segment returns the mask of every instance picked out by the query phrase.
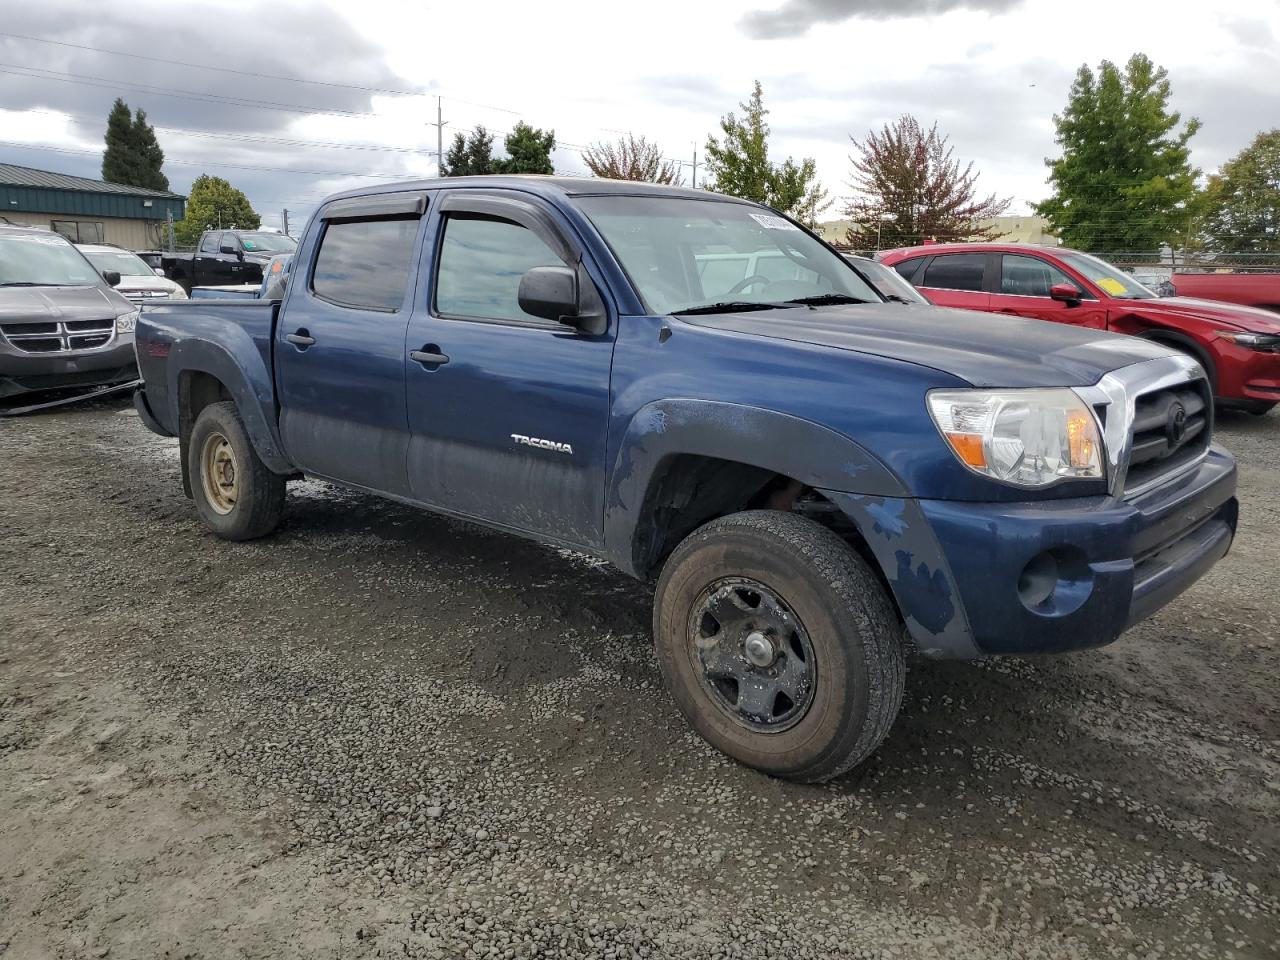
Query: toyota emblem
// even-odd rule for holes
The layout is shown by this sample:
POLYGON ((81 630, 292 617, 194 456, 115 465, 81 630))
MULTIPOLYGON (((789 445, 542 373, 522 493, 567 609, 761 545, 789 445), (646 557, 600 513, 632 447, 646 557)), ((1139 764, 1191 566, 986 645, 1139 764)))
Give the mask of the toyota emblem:
POLYGON ((1175 402, 1169 409, 1166 427, 1166 434, 1170 448, 1181 444, 1186 434, 1187 428, 1187 413, 1185 407, 1180 403, 1175 402))

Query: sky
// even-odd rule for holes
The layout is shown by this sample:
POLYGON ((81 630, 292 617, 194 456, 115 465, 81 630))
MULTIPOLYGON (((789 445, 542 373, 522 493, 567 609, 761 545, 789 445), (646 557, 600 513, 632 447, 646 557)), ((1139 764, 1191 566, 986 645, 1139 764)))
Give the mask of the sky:
POLYGON ((1077 68, 1142 52, 1169 71, 1173 108, 1204 123, 1192 142, 1193 162, 1207 174, 1280 119, 1280 0, 1221 3, 1012 0, 658 0, 626 5, 566 0, 550 5, 492 0, 485 5, 392 2, 150 2, 105 5, 43 0, 32 4, 9 3, 0 24, 0 161, 97 178, 106 116, 116 95, 146 111, 164 149, 171 188, 184 193, 202 171, 224 177, 245 192, 267 226, 278 226, 287 207, 295 233, 323 196, 357 185, 435 175, 438 96, 447 147, 452 134, 482 125, 501 136, 520 120, 557 134, 556 172, 585 176, 582 148, 627 133, 645 136, 684 164, 686 182, 723 114, 739 111, 757 79, 763 84, 772 159, 813 157, 833 203, 820 218, 837 219, 849 194, 851 141, 907 112, 949 136, 957 158, 974 164, 980 191, 1011 199, 1010 213, 1048 195, 1044 159, 1055 155, 1052 115, 1062 109, 1077 68))

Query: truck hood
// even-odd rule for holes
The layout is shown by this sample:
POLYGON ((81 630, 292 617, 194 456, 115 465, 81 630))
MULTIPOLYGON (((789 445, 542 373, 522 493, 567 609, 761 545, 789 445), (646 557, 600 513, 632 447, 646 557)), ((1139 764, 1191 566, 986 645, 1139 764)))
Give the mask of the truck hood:
POLYGON ((1168 348, 1137 338, 1043 321, 923 305, 881 304, 805 307, 722 314, 682 316, 680 320, 700 327, 852 351, 914 363, 949 373, 979 387, 1047 387, 1092 385, 1113 369, 1171 354, 1168 348))
POLYGON ((125 313, 134 308, 123 297, 98 286, 0 287, 0 322, 41 321, 96 319, 125 313))
POLYGON ((1280 314, 1268 310, 1212 300, 1175 296, 1150 300, 1132 301, 1136 308, 1134 313, 1152 310, 1199 318, 1220 323, 1227 328, 1257 333, 1280 334, 1280 314))

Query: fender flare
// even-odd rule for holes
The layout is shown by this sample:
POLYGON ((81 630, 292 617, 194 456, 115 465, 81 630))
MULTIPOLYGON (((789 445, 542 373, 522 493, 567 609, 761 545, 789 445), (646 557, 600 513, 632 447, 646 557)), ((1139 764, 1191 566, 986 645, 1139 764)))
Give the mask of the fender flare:
POLYGON ((793 478, 811 487, 886 497, 909 497, 898 477, 875 456, 849 437, 816 423, 769 409, 740 404, 694 399, 664 399, 645 404, 633 415, 617 444, 608 478, 604 524, 606 554, 615 565, 634 576, 645 576, 643 557, 636 556, 637 530, 643 521, 648 493, 666 463, 682 454, 710 457, 754 466, 793 478))
POLYGON ((173 406, 173 422, 178 425, 180 438, 183 434, 181 419, 180 381, 184 373, 204 373, 214 377, 225 386, 236 406, 255 450, 266 466, 275 473, 286 475, 296 472, 296 467, 289 460, 280 441, 274 414, 274 387, 270 371, 249 336, 241 330, 238 335, 233 334, 238 357, 221 344, 201 339, 186 339, 173 343, 168 364, 168 387, 173 406))

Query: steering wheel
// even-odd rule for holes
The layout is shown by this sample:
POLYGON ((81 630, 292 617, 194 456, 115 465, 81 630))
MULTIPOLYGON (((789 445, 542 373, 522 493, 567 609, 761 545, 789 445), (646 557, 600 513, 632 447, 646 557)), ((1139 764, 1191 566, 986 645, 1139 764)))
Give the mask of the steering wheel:
POLYGON ((726 295, 732 295, 741 293, 748 287, 755 283, 760 283, 767 285, 771 283, 771 279, 757 274, 747 277, 740 281, 727 291, 726 295))

